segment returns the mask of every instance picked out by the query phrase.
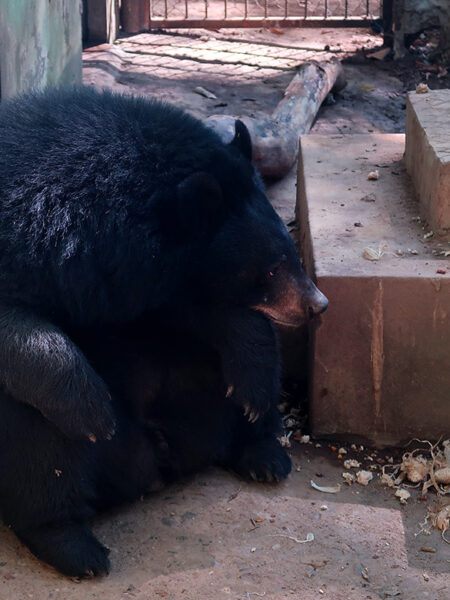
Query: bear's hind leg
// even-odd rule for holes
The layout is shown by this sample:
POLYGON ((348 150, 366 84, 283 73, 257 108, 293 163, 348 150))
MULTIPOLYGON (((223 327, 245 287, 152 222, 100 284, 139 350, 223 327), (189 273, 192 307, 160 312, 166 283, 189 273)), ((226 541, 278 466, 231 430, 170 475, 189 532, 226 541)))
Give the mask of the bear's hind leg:
POLYGON ((3 520, 30 549, 37 557, 47 562, 62 572, 72 576, 85 576, 106 573, 108 569, 107 551, 94 537, 87 523, 95 513, 95 506, 99 492, 96 485, 97 475, 101 467, 98 457, 100 442, 94 445, 86 441, 73 441, 66 438, 36 410, 25 404, 21 404, 6 394, 0 392, 0 507, 3 520))
POLYGON ((15 531, 16 535, 31 551, 36 557, 52 566, 65 575, 82 578, 108 574, 110 565, 108 557, 109 550, 98 541, 92 532, 90 526, 85 522, 65 523, 46 525, 22 531, 15 531))

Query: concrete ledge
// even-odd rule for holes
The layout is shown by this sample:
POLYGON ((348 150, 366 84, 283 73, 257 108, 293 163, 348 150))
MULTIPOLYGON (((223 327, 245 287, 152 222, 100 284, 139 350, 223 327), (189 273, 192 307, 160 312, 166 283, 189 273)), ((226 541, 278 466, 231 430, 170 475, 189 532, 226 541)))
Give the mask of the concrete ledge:
POLYGON ((405 163, 419 197, 422 217, 427 221, 434 232, 450 240, 450 90, 434 90, 424 94, 408 93, 407 100, 406 138, 405 163))
POLYGON ((443 255, 450 247, 446 242, 423 237, 427 233, 417 219, 419 209, 403 164, 404 138, 402 134, 302 137, 299 167, 297 211, 300 223, 300 242, 307 270, 331 301, 320 325, 312 331, 310 397, 312 431, 314 435, 359 440, 380 446, 404 443, 417 436, 433 439, 450 432, 450 258, 443 255), (379 261, 369 261, 364 258, 364 249, 368 247, 381 251, 379 261), (380 179, 370 182, 367 175, 377 168, 380 179))

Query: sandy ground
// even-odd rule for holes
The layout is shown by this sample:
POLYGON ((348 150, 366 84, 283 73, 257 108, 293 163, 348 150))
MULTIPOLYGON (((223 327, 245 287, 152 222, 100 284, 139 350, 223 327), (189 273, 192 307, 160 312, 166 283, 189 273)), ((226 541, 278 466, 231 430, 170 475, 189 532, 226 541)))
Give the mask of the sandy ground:
MULTIPOLYGON (((143 500, 105 515, 95 521, 95 530, 101 540, 111 548, 112 573, 106 579, 77 583, 63 577, 33 558, 6 527, 0 527, 0 600, 52 599, 71 600, 151 600, 162 598, 177 600, 249 599, 356 600, 396 598, 400 600, 447 600, 450 592, 450 548, 435 531, 430 537, 418 533, 426 512, 427 502, 420 501, 416 492, 404 507, 376 479, 366 488, 356 484, 332 495, 312 490, 311 479, 324 486, 342 482, 342 466, 330 448, 296 444, 292 451, 294 471, 286 482, 276 486, 242 482, 230 473, 212 469, 143 500), (315 540, 302 543, 310 532, 315 540), (436 552, 422 551, 423 546, 436 552)), ((381 40, 368 31, 294 30, 281 35, 260 31, 223 30, 219 32, 185 32, 181 35, 153 35, 137 39, 122 39, 114 47, 104 46, 85 53, 85 83, 129 93, 156 94, 185 108, 201 118, 219 112, 240 115, 273 110, 294 73, 295 65, 312 58, 324 59, 333 54, 350 61, 356 49, 379 46, 381 40), (196 86, 206 87, 218 97, 214 101, 193 92, 196 86)), ((371 60, 346 63, 347 87, 336 99, 336 103, 323 107, 312 131, 323 133, 402 131, 404 127, 405 85, 388 69, 371 60)), ((291 174, 269 188, 269 196, 287 224, 293 221, 295 198, 295 168, 291 174)))
POLYGON ((328 448, 298 445, 292 451, 294 470, 286 482, 276 485, 241 482, 232 474, 212 469, 134 504, 105 515, 95 522, 95 532, 111 550, 112 572, 106 579, 77 583, 61 576, 35 559, 6 528, 1 528, 0 599, 121 600, 151 600, 159 598, 174 600, 257 599, 263 597, 271 600, 300 599, 360 600, 395 598, 402 600, 447 600, 450 581, 450 546, 445 544, 437 533, 427 536, 418 533, 425 514, 426 504, 413 495, 407 506, 401 506, 390 491, 373 481, 367 488, 354 484, 333 495, 316 491, 310 487, 310 479, 322 485, 334 485, 342 480, 342 465, 328 448), (313 541, 302 543, 311 532, 315 536, 313 541), (435 553, 423 551, 424 547, 434 549, 435 553))

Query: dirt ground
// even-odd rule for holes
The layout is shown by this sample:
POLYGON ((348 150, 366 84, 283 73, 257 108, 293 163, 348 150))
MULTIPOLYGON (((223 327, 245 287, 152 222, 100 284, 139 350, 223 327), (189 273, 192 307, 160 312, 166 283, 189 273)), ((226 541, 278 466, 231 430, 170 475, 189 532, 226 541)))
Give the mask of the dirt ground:
POLYGON ((311 489, 310 480, 322 485, 335 485, 342 482, 342 464, 328 447, 297 444, 292 451, 294 469, 288 480, 278 485, 247 483, 226 472, 211 469, 143 500, 103 516, 96 521, 94 531, 111 550, 112 572, 106 579, 77 583, 61 576, 35 559, 5 527, 1 528, 0 599, 71 600, 150 600, 162 598, 169 600, 233 600, 266 598, 272 600, 302 599, 361 600, 396 598, 400 600, 447 600, 449 587, 450 549, 435 531, 429 536, 418 534, 427 506, 414 493, 407 506, 401 506, 390 491, 374 481, 366 488, 356 484, 345 486, 336 494, 328 494, 311 489), (303 543, 311 533, 315 539, 303 543))
MULTIPOLYGON (((421 501, 416 489, 405 507, 375 477, 368 487, 343 485, 339 494, 328 494, 311 489, 311 479, 322 486, 342 483, 342 465, 328 444, 294 444, 291 450, 294 468, 288 480, 278 485, 240 482, 233 474, 213 469, 142 500, 96 519, 95 530, 101 540, 111 548, 112 571, 109 577, 96 581, 75 582, 61 576, 32 557, 5 526, 0 527, 0 600, 52 599, 71 600, 152 600, 156 599, 185 600, 241 599, 362 600, 394 598, 401 600, 447 600, 450 587, 450 548, 435 530, 430 536, 419 533, 429 501, 421 501)), ((147 34, 119 40, 115 45, 92 48, 85 53, 84 83, 131 93, 153 94, 182 106, 201 118, 219 112, 240 115, 273 110, 299 64, 306 60, 338 56, 344 60, 348 84, 345 90, 321 109, 312 133, 400 132, 404 130, 405 90, 430 75, 430 85, 445 85, 446 78, 437 79, 437 71, 425 71, 415 68, 415 62, 396 64, 365 59, 364 52, 381 44, 380 38, 366 30, 289 30, 283 34, 261 31, 222 30, 217 32, 185 32, 147 34), (214 93, 217 99, 209 99, 193 91, 198 85, 214 93)), ((269 196, 287 224, 293 221, 295 198, 295 167, 289 176, 269 187, 269 196)))

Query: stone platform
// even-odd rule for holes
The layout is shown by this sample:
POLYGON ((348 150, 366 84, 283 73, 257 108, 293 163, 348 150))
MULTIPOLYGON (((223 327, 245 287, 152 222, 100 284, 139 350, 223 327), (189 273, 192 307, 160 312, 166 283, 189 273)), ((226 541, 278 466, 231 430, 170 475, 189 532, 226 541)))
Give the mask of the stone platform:
POLYGON ((414 437, 433 439, 450 432, 450 246, 446 241, 436 239, 420 221, 419 206, 403 163, 405 139, 403 134, 374 134, 370 135, 303 136, 299 166, 297 211, 301 226, 300 239, 305 265, 329 299, 330 305, 321 322, 312 333, 310 402, 312 433, 316 436, 359 440, 380 446, 404 444, 414 437), (368 180, 371 171, 379 171, 379 180, 368 180))
POLYGON ((445 239, 450 241, 450 89, 431 90, 423 94, 411 92, 407 95, 407 109, 405 163, 419 197, 421 213, 435 233, 445 239))

